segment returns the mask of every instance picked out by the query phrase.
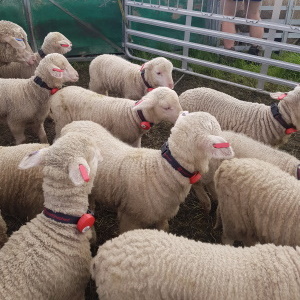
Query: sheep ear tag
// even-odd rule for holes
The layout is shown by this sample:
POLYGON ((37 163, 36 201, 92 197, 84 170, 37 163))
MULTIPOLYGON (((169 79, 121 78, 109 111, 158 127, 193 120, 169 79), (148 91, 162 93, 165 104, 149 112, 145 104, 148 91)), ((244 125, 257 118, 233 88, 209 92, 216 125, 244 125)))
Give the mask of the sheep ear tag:
POLYGON ((272 99, 281 100, 287 96, 287 93, 280 92, 276 92, 274 93, 270 93, 270 96, 272 99))
POLYGON ((94 225, 95 221, 95 217, 91 214, 85 214, 81 216, 77 224, 77 228, 80 232, 85 233, 87 231, 94 225))
POLYGON ((51 76, 55 77, 56 78, 62 78, 63 76, 63 72, 65 71, 59 68, 52 68, 50 71, 51 76))
POLYGON ((8 43, 14 48, 18 48, 25 49, 26 47, 25 43, 24 43, 23 39, 17 38, 10 36, 5 36, 3 39, 4 41, 8 43))
POLYGON ((91 179, 90 178, 88 174, 87 170, 84 165, 79 165, 79 169, 82 177, 85 182, 87 182, 91 179))

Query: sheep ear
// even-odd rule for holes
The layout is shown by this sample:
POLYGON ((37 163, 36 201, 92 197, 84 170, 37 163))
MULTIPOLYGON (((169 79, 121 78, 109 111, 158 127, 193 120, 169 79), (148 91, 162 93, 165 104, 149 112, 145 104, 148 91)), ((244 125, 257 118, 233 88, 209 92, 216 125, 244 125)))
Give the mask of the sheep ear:
MULTIPOLYGON (((90 180, 90 176, 89 178, 91 168, 90 167, 86 160, 82 157, 76 159, 72 162, 70 162, 69 167, 69 177, 75 186, 77 186, 81 185, 85 182, 87 182, 90 180)), ((97 169, 98 165, 98 162, 102 161, 103 159, 98 149, 95 149, 94 154, 94 156, 91 162, 91 167, 95 169, 97 169)))
POLYGON ((50 72, 51 76, 55 77, 56 78, 62 78, 63 76, 63 74, 64 70, 54 65, 52 65, 50 69, 50 72))
POLYGON ((208 137, 208 141, 207 150, 211 155, 212 158, 221 159, 228 159, 233 157, 234 156, 234 152, 232 148, 228 142, 223 138, 221 136, 209 135, 208 137))
POLYGON ((279 100, 283 99, 286 95, 286 93, 280 92, 276 92, 274 93, 270 93, 270 97, 273 99, 279 100))
POLYGON ((137 110, 141 110, 149 108, 153 106, 152 103, 153 102, 149 99, 150 100, 146 100, 145 98, 143 98, 137 102, 136 101, 136 105, 132 108, 133 111, 137 110))
POLYGON ((10 36, 5 36, 0 39, 10 44, 13 48, 17 48, 24 49, 26 48, 26 46, 23 40, 24 39, 17 38, 10 36))
POLYGON ((27 155, 23 158, 19 164, 18 168, 21 169, 26 169, 41 165, 43 165, 45 160, 44 159, 45 156, 49 150, 48 148, 45 148, 38 150, 31 153, 27 155))

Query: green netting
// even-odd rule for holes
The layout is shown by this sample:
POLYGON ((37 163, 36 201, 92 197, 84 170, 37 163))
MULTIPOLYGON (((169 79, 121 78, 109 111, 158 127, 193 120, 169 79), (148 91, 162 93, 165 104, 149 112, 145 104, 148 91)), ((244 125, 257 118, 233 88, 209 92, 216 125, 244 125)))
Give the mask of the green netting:
MULTIPOLYGON (((73 45, 73 49, 67 56, 79 56, 107 53, 120 53, 122 42, 122 19, 119 7, 117 1, 99 0, 31 0, 30 4, 33 23, 33 30, 35 39, 38 47, 40 47, 45 36, 52 31, 59 31, 72 41, 73 45)), ((29 31, 23 1, 19 0, 0 0, 1 9, 0 10, 0 19, 8 20, 16 23, 23 27, 29 36, 29 31)))

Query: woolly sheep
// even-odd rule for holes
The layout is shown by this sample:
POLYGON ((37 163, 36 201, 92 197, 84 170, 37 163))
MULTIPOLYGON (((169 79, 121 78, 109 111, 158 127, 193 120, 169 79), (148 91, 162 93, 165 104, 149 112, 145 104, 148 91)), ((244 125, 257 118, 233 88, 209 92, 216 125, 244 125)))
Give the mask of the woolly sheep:
POLYGON ((47 144, 32 143, 34 144, 23 144, 16 146, 0 147, 0 176, 2 184, 0 190, 0 208, 5 215, 9 215, 19 219, 22 223, 30 220, 33 218, 43 210, 44 196, 43 198, 42 183, 43 178, 42 171, 42 167, 38 167, 24 170, 17 169, 19 164, 26 154, 50 146, 47 144))
POLYGON ((5 243, 6 243, 7 239, 7 227, 5 222, 1 214, 1 209, 0 212, 0 250, 5 243))
POLYGON ((0 67, 0 78, 29 78, 34 75, 35 70, 42 58, 46 55, 52 53, 57 53, 64 54, 72 50, 72 43, 62 34, 58 32, 50 32, 46 36, 40 50, 34 54, 35 58, 35 62, 33 65, 26 67, 21 63, 13 62, 0 67))
POLYGON ((90 243, 91 231, 85 232, 84 227, 93 223, 86 223, 85 218, 94 218, 86 213, 88 208, 88 195, 91 191, 98 163, 101 157, 98 149, 89 137, 77 134, 69 134, 58 140, 51 146, 27 155, 20 163, 20 168, 29 168, 38 165, 44 166, 43 171, 44 176, 43 183, 45 206, 44 211, 13 234, 0 251, 0 299, 84 299, 85 289, 90 276, 89 269, 91 258, 90 243))
POLYGON ((165 58, 159 57, 153 59, 140 66, 115 55, 104 54, 98 56, 91 61, 89 68, 90 81, 89 88, 93 91, 102 94, 106 94, 106 92, 118 93, 118 96, 134 100, 140 100, 150 89, 162 86, 173 89, 174 85, 172 75, 173 66, 171 62, 165 58))
POLYGON ((264 104, 244 102, 224 93, 208 88, 197 88, 188 90, 182 93, 179 98, 181 104, 184 110, 193 111, 207 111, 216 117, 223 130, 232 130, 236 132, 240 132, 246 134, 254 139, 273 146, 279 145, 285 143, 288 139, 289 135, 286 134, 300 129, 300 86, 296 86, 293 90, 287 93, 276 92, 269 95, 274 99, 283 99, 279 102, 278 107, 274 106, 275 112, 278 108, 280 114, 283 120, 290 129, 285 134, 285 129, 273 115, 270 107, 264 104))
POLYGON ((136 103, 131 100, 104 96, 81 87, 70 86, 61 90, 51 97, 50 102, 50 116, 55 122, 55 126, 56 136, 58 136, 62 128, 67 124, 75 120, 89 120, 98 123, 106 128, 115 136, 119 138, 123 141, 134 146, 140 147, 142 135, 148 131, 151 123, 156 124, 162 121, 170 121, 174 124, 182 108, 179 103, 178 96, 175 91, 165 87, 160 87, 150 92, 140 101, 136 103), (149 125, 143 128, 146 120, 149 125))
MULTIPOLYGON (((255 140, 243 134, 230 131, 222 131, 221 136, 230 143, 235 153, 235 158, 256 158, 278 166, 282 170, 288 173, 295 178, 300 179, 300 160, 286 152, 278 150, 255 140)), ((211 202, 204 189, 204 185, 210 196, 213 201, 218 201, 214 187, 214 180, 213 180, 215 172, 223 160, 212 159, 209 164, 209 170, 203 177, 201 181, 193 185, 193 189, 206 210, 209 213, 211 206, 211 202)))
POLYGON ((300 289, 300 247, 276 246, 272 244, 258 245, 248 248, 226 246, 199 242, 182 237, 155 230, 146 229, 131 231, 109 241, 99 247, 97 255, 93 258, 91 266, 91 273, 96 283, 99 299, 123 300, 140 299, 148 300, 171 299, 187 299, 191 300, 212 299, 229 299, 233 300, 248 299, 271 299, 278 300, 287 299, 294 300, 299 299, 300 289))
POLYGON ((35 76, 28 79, 0 79, 0 88, 1 92, 0 99, 0 119, 5 120, 7 123, 15 139, 17 144, 23 143, 26 139, 24 134, 25 126, 30 125, 39 138, 41 143, 47 143, 47 137, 44 128, 44 121, 49 114, 50 106, 49 100, 50 94, 61 88, 63 83, 69 81, 74 82, 78 80, 78 73, 70 64, 66 58, 62 55, 57 53, 53 53, 47 55, 40 63, 35 71, 35 76))
POLYGON ((253 245, 257 242, 264 243, 273 243, 277 245, 288 245, 293 246, 300 245, 300 228, 298 219, 300 212, 300 182, 295 178, 273 165, 258 159, 242 158, 235 158, 228 161, 223 161, 215 174, 215 183, 218 200, 218 208, 217 212, 223 227, 222 241, 225 243, 232 243, 236 240, 241 241, 247 246, 253 245))
POLYGON ((30 65, 34 64, 34 56, 31 48, 28 43, 27 39, 27 35, 23 28, 16 24, 12 22, 4 20, 0 20, 0 66, 4 65, 11 62, 24 62, 30 65))
POLYGON ((224 139, 220 137, 220 126, 214 117, 206 113, 198 112, 179 117, 171 131, 168 143, 170 152, 166 151, 163 158, 161 150, 142 148, 134 148, 113 137, 105 128, 91 121, 75 121, 67 125, 62 129, 61 134, 74 131, 82 132, 93 137, 97 144, 105 160, 98 171, 90 199, 92 203, 96 201, 104 202, 117 208, 120 232, 140 228, 154 227, 160 229, 168 230, 168 220, 176 215, 180 205, 185 199, 195 178, 199 177, 198 172, 203 175, 208 169, 208 163, 211 158, 231 158, 233 154, 231 147, 223 148, 215 148, 215 144, 224 143, 224 139), (171 154, 180 165, 175 168, 185 173, 186 177, 172 167, 168 160, 171 154))

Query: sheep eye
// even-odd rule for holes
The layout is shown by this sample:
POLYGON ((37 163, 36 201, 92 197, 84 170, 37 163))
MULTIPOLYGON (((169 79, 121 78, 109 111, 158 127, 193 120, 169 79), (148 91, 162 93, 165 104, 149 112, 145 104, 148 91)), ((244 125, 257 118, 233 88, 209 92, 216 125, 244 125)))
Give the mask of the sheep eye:
POLYGON ((170 110, 172 108, 170 107, 168 107, 163 109, 167 110, 170 110))
POLYGON ((161 75, 161 72, 157 72, 157 75, 161 75))

